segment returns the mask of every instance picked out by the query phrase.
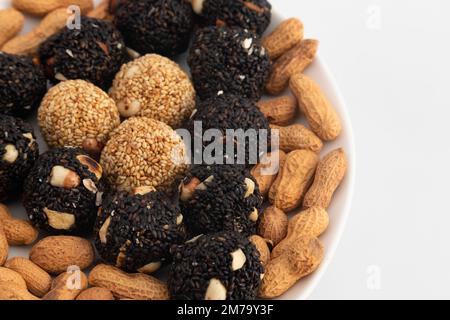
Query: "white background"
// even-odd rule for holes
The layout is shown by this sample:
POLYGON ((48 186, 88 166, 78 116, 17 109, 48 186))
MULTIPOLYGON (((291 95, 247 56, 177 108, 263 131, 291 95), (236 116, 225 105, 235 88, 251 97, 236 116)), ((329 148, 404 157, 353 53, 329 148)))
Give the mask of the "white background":
POLYGON ((357 169, 355 195, 350 217, 342 240, 334 258, 322 280, 311 297, 317 299, 335 299, 450 298, 450 212, 448 204, 450 196, 450 103, 449 99, 450 87, 450 20, 448 16, 450 2, 445 0, 324 0, 304 1, 278 0, 271 3, 282 13, 298 16, 305 23, 307 36, 321 40, 320 55, 328 64, 337 80, 347 104, 355 131, 357 154, 357 169))
POLYGON ((450 172, 450 104, 448 96, 450 85, 448 77, 450 73, 450 2, 446 0, 316 0, 312 1, 272 0, 274 7, 283 14, 301 17, 306 27, 306 35, 321 40, 320 55, 326 61, 337 80, 347 104, 355 132, 357 152, 357 170, 355 195, 350 217, 343 237, 335 256, 324 277, 312 295, 312 299, 348 299, 437 298, 450 298, 450 211, 448 207, 450 172))

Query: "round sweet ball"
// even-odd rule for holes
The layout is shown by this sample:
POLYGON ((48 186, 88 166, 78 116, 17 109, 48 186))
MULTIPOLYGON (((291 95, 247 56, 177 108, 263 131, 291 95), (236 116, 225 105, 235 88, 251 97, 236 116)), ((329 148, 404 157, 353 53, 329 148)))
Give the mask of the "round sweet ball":
POLYGON ((223 0, 193 0, 191 1, 193 9, 200 17, 200 23, 204 25, 223 25, 243 28, 254 32, 260 35, 262 35, 269 25, 271 20, 271 11, 272 7, 270 3, 266 0, 237 1, 223 0))
POLYGON ((39 156, 39 149, 32 126, 20 119, 5 115, 0 115, 0 202, 12 198, 17 192, 21 190, 22 185, 25 178, 39 156))
POLYGON ((95 155, 99 155, 103 146, 105 145, 109 137, 111 131, 120 125, 120 116, 114 101, 103 91, 99 88, 90 83, 83 80, 69 80, 60 83, 49 90, 45 96, 38 111, 38 118, 41 131, 46 141, 50 147, 56 147, 71 146, 83 148, 87 153, 95 155))
POLYGON ((20 117, 25 117, 37 108, 47 89, 47 80, 41 68, 34 64, 31 58, 23 56, 18 56, 5 53, 0 51, 0 114, 10 115, 20 117))
POLYGON ((252 300, 256 299, 264 272, 256 247, 243 235, 233 232, 220 232, 215 234, 205 235, 193 239, 185 244, 174 249, 173 262, 169 271, 168 286, 172 299, 181 300, 252 300))
POLYGON ((167 56, 174 56, 187 50, 194 25, 194 13, 188 1, 184 0, 143 0, 138 1, 121 1, 115 8, 115 24, 123 35, 125 39, 127 46, 142 54, 155 53, 167 56))
POLYGON ((129 60, 124 42, 120 33, 111 22, 92 18, 82 17, 80 27, 75 29, 66 27, 43 43, 39 49, 39 57, 48 78, 54 83, 65 80, 72 79, 82 79, 93 83, 103 89, 108 89, 115 75, 119 70, 122 64, 129 60))
POLYGON ((255 100, 259 100, 261 96, 269 75, 271 64, 266 50, 261 46, 259 38, 249 31, 241 28, 217 27, 212 26, 197 30, 188 58, 188 62, 192 75, 196 91, 199 97, 203 99, 225 93, 234 94, 255 100))
MULTIPOLYGON (((198 103, 196 111, 188 123, 188 127, 194 142, 192 146, 195 156, 201 156, 203 160, 211 154, 205 153, 209 145, 215 144, 215 140, 211 142, 202 138, 208 130, 212 129, 219 130, 223 136, 225 141, 234 141, 234 146, 230 155, 231 149, 225 143, 223 147, 223 158, 218 154, 212 154, 215 158, 215 163, 221 164, 222 163, 229 164, 231 159, 235 163, 240 164, 253 165, 257 164, 262 155, 261 151, 265 150, 269 150, 271 143, 271 138, 269 121, 259 109, 254 101, 234 95, 224 94, 203 100, 198 103), (234 130, 234 137, 227 137, 227 130, 234 130), (197 141, 203 141, 203 144, 194 144, 197 141), (202 145, 203 149, 197 146, 202 145)), ((209 161, 206 163, 213 163, 209 161)))
POLYGON ((192 167, 179 187, 180 206, 190 235, 208 234, 224 230, 238 232, 248 236, 255 234, 262 206, 263 200, 257 183, 244 166, 234 165, 197 165, 192 167))
POLYGON ((189 76, 174 62, 164 57, 153 54, 149 54, 133 61, 123 66, 120 72, 117 74, 110 92, 110 96, 115 100, 121 116, 127 118, 133 116, 144 116, 164 122, 174 128, 180 127, 189 117, 192 113, 195 107, 195 100, 196 94, 189 76))
POLYGON ((153 187, 159 190, 170 191, 174 183, 184 175, 186 168, 186 149, 183 141, 179 135, 167 125, 159 121, 144 117, 133 117, 122 123, 113 133, 102 153, 100 161, 110 185, 119 190, 131 192, 135 188, 146 186, 153 187))
POLYGON ((136 188, 132 193, 119 192, 105 197, 96 224, 95 230, 96 234, 95 243, 98 252, 104 261, 128 272, 140 272, 148 274, 154 272, 171 259, 170 248, 174 245, 178 245, 186 241, 186 232, 182 215, 178 206, 174 204, 164 193, 155 191, 152 187, 136 188))
POLYGON ((80 149, 67 147, 53 149, 41 155, 27 177, 24 187, 24 206, 31 222, 37 227, 55 234, 88 234, 92 232, 98 209, 101 204, 104 188, 102 168, 97 162, 80 149))

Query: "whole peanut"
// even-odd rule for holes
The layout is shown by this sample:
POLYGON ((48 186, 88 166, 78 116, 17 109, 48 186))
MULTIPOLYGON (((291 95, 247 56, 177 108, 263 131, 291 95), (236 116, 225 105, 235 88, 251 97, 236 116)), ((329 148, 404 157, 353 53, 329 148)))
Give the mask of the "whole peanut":
POLYGON ((274 99, 262 100, 258 103, 258 107, 263 114, 264 114, 271 124, 282 125, 286 125, 290 124, 293 120, 297 112, 297 102, 295 98, 290 96, 283 96, 274 99))
POLYGON ((296 124, 286 127, 282 127, 274 125, 270 125, 272 130, 278 130, 279 136, 279 148, 286 152, 290 152, 295 150, 299 150, 303 149, 312 151, 319 154, 323 147, 323 143, 313 132, 302 125, 298 124, 296 124))
POLYGON ((289 222, 287 229, 287 235, 273 250, 271 256, 272 259, 278 257, 288 251, 289 248, 296 242, 306 238, 316 238, 325 232, 329 224, 329 217, 327 212, 323 208, 317 207, 312 207, 295 215, 289 222))
POLYGON ((143 274, 128 274, 115 267, 106 265, 97 265, 91 272, 89 276, 89 284, 93 286, 104 288, 109 290, 118 298, 126 298, 140 300, 165 300, 169 299, 169 294, 167 285, 154 277, 143 274))
POLYGON ((67 24, 72 15, 67 9, 63 8, 51 12, 46 16, 43 19, 33 30, 25 34, 16 36, 2 46, 2 51, 12 54, 22 54, 24 55, 36 53, 40 44, 59 31, 67 24))
POLYGON ((50 290, 52 282, 52 278, 48 273, 28 259, 20 257, 16 257, 11 259, 6 262, 5 267, 15 271, 20 274, 25 281, 28 289, 31 293, 38 297, 42 297, 50 290))
POLYGON ((19 33, 22 29, 24 25, 25 19, 22 13, 12 8, 0 10, 0 47, 19 33))
POLYGON ((320 206, 324 208, 328 208, 331 202, 334 193, 342 181, 345 175, 347 167, 347 162, 344 150, 342 149, 338 149, 331 152, 320 161, 317 168, 314 181, 308 192, 306 194, 304 199, 303 206, 307 208, 315 206, 320 206))
POLYGON ((12 0, 12 6, 21 11, 32 15, 41 16, 45 15, 50 12, 56 9, 63 8, 66 10, 70 6, 72 5, 80 7, 81 13, 86 13, 93 9, 93 0, 12 0))
POLYGON ((28 221, 17 219, 10 219, 2 221, 5 234, 8 240, 9 245, 14 246, 26 246, 31 244, 35 242, 38 237, 39 233, 28 221))
POLYGON ((317 238, 303 238, 298 241, 293 243, 283 254, 269 261, 265 269, 265 275, 261 283, 260 294, 260 298, 274 298, 282 295, 300 280, 315 271, 323 260, 324 252, 323 246, 317 238))
POLYGON ((276 29, 262 40, 262 45, 267 51, 271 59, 275 60, 291 49, 302 41, 304 33, 304 28, 303 24, 299 19, 295 18, 291 18, 284 21, 276 27, 276 29))
POLYGON ((289 212, 297 208, 301 205, 306 190, 312 180, 318 161, 318 155, 312 151, 304 150, 297 150, 288 154, 285 162, 277 178, 273 184, 269 192, 269 199, 271 204, 285 212, 289 212))
POLYGON ((63 236, 51 236, 43 239, 33 246, 30 253, 30 260, 49 273, 58 275, 64 272, 71 266, 76 266, 83 270, 92 265, 94 258, 94 251, 91 243, 87 240, 79 237, 63 236))
POLYGON ((342 130, 341 121, 335 110, 317 83, 307 76, 298 72, 291 76, 290 86, 293 93, 298 99, 300 110, 305 116, 313 132, 317 134, 318 137, 325 141, 331 141, 336 139, 340 134, 342 130))
POLYGON ((270 75, 266 85, 266 91, 270 94, 277 95, 283 92, 288 86, 290 77, 294 74, 303 72, 313 61, 317 51, 318 45, 318 41, 308 39, 303 41, 287 52, 277 60, 274 64, 270 75))
POLYGON ((29 245, 36 241, 39 234, 37 230, 27 221, 13 218, 7 207, 4 205, 0 205, 0 222, 3 228, 4 233, 10 246, 20 246, 29 245))
POLYGON ((263 238, 271 241, 273 245, 276 245, 286 237, 287 233, 288 225, 289 221, 287 215, 281 210, 273 206, 272 206, 265 209, 260 221, 258 229, 258 234, 263 238))

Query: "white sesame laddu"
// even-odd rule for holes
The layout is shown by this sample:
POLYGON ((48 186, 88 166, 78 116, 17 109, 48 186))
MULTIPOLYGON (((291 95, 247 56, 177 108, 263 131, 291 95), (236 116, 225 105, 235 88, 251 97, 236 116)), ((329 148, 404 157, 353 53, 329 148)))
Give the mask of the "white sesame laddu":
POLYGON ((47 143, 51 148, 69 146, 82 148, 89 153, 99 154, 109 138, 110 132, 120 125, 120 116, 114 101, 102 90, 89 82, 82 80, 70 80, 62 82, 50 89, 43 99, 38 111, 38 118, 41 131, 47 143))
POLYGON ((189 118, 195 107, 195 100, 196 94, 192 83, 188 75, 181 69, 179 65, 167 58, 154 54, 149 54, 123 65, 120 71, 116 76, 109 94, 115 101, 122 117, 127 118, 134 116, 143 116, 164 122, 173 128, 177 128, 182 126, 183 122, 189 118))
POLYGON ((171 188, 177 180, 184 174, 186 167, 184 161, 186 152, 184 143, 179 135, 167 125, 159 121, 144 117, 132 117, 124 122, 111 134, 111 138, 108 142, 102 153, 100 161, 109 184, 119 190, 131 192, 133 189, 145 186, 165 191, 171 188))

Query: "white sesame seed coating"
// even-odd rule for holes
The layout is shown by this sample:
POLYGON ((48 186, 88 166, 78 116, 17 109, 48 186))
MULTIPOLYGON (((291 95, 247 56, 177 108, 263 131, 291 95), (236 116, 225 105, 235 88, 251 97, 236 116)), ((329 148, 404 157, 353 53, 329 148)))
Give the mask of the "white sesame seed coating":
POLYGON ((62 82, 50 89, 44 98, 39 108, 38 115, 39 125, 45 139, 50 147, 61 147, 66 146, 83 147, 83 142, 87 139, 94 139, 100 144, 105 145, 112 130, 119 126, 120 122, 120 116, 114 101, 104 92, 99 88, 90 83, 83 80, 71 80, 62 82))
POLYGON ((144 187, 154 187, 158 189, 165 190, 169 189, 174 183, 179 178, 184 174, 186 167, 184 163, 176 161, 185 158, 185 146, 180 136, 166 124, 156 120, 144 117, 133 117, 122 123, 111 135, 111 138, 104 149, 101 156, 100 163, 103 168, 109 183, 114 186, 119 190, 131 192, 135 188, 144 187))
POLYGON ((121 67, 121 71, 117 74, 110 92, 110 96, 116 101, 120 112, 123 117, 140 116, 144 116, 164 122, 174 128, 180 127, 184 121, 188 119, 195 107, 195 91, 192 83, 188 75, 174 62, 167 58, 154 54, 148 54, 121 67))

